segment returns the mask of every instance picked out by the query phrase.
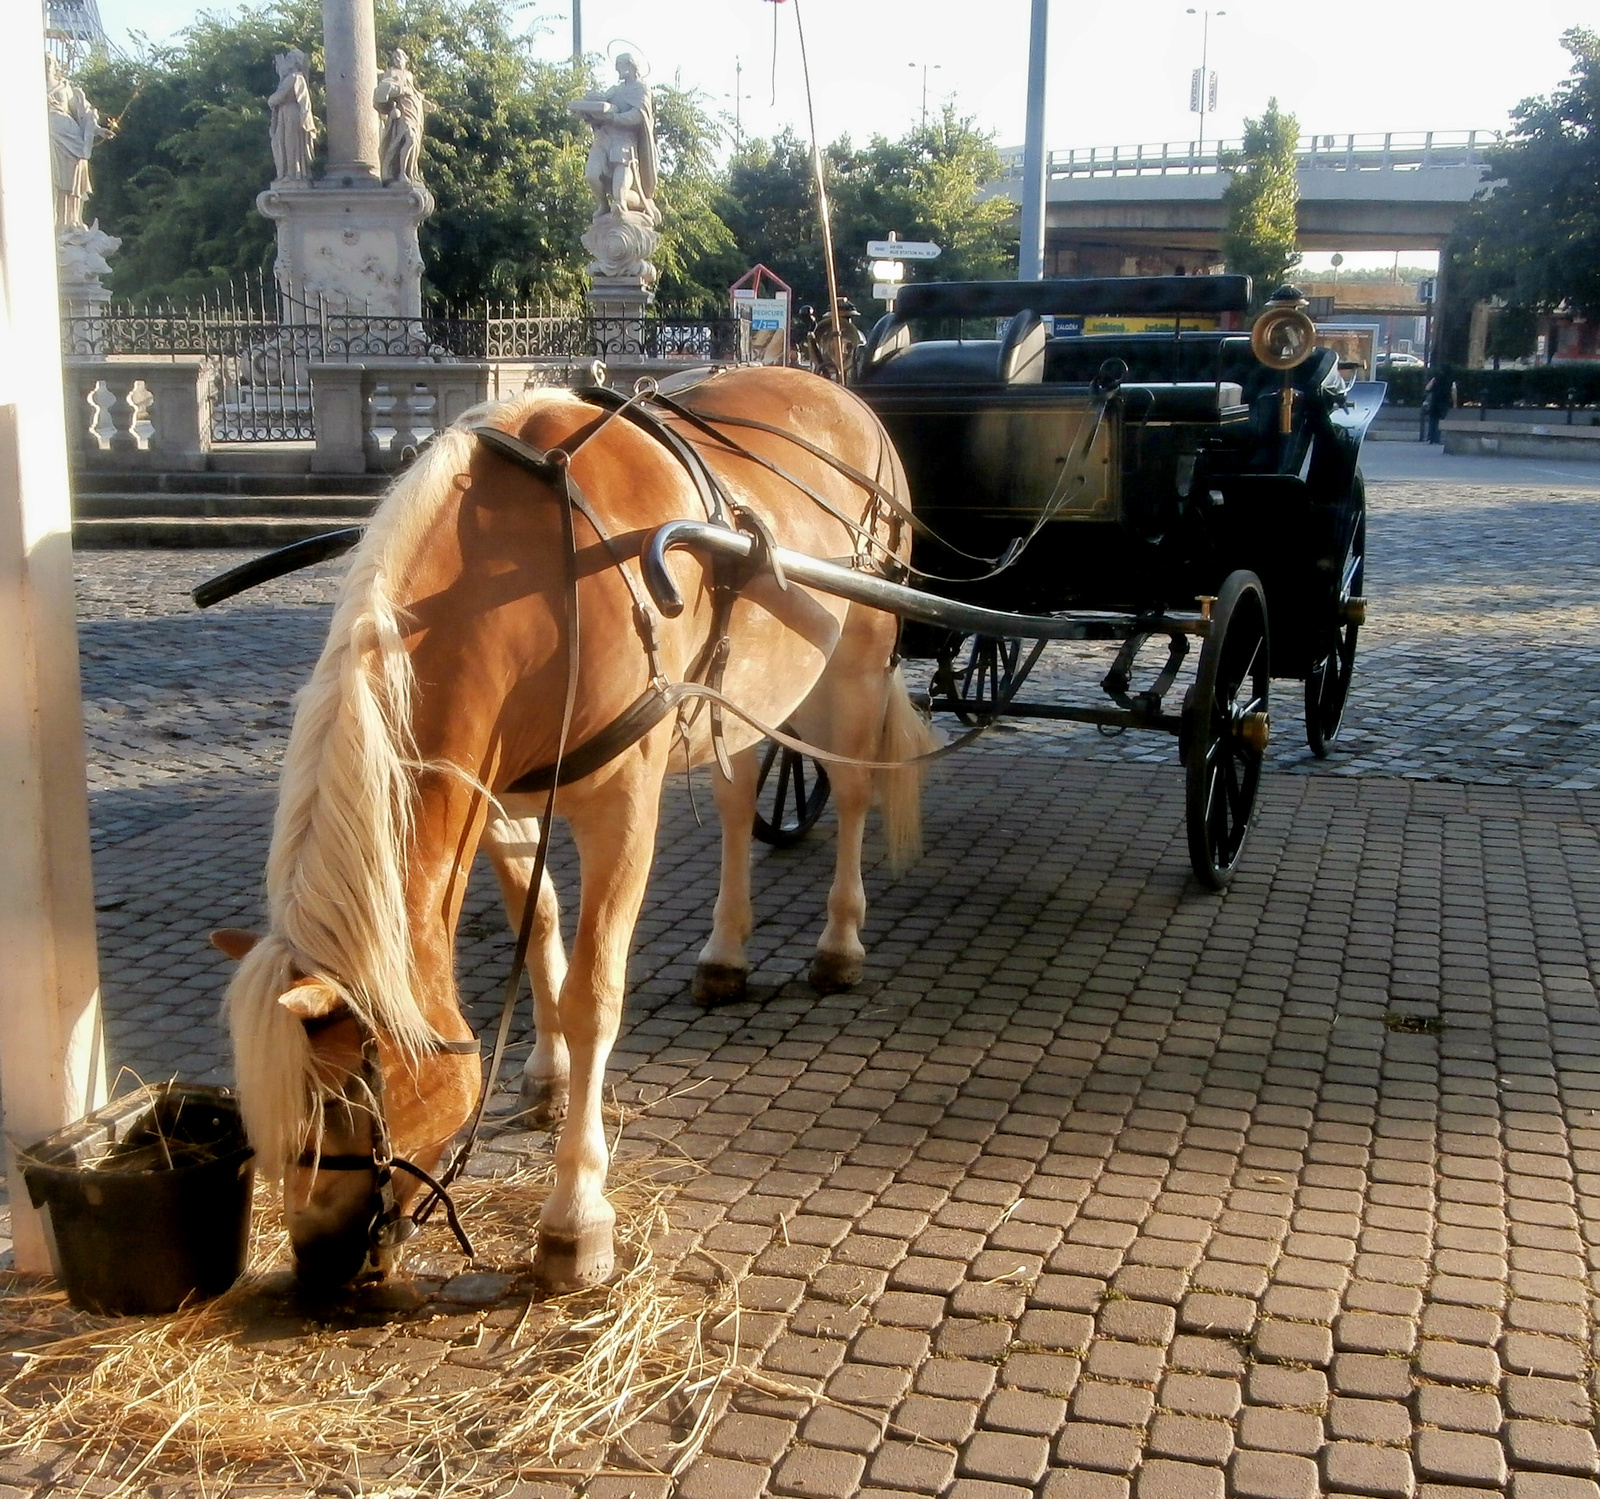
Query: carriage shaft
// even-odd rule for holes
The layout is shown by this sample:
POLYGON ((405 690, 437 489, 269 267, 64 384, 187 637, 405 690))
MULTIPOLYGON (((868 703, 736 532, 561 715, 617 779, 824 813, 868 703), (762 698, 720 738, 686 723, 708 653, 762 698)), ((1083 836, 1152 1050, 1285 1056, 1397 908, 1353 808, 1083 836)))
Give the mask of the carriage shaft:
MULTIPOLYGON (((1031 615, 994 610, 945 598, 842 565, 777 547, 771 557, 786 578, 826 593, 925 624, 965 634, 1040 640, 1119 639, 1136 632, 1207 635, 1210 621, 1199 612, 1173 611, 1155 615, 1113 611, 1070 611, 1055 615, 1031 615)), ((750 560, 757 544, 751 536, 717 525, 687 520, 670 522, 656 529, 645 545, 640 560, 647 587, 664 615, 676 618, 683 610, 684 600, 666 566, 667 554, 676 547, 742 561, 750 560)))

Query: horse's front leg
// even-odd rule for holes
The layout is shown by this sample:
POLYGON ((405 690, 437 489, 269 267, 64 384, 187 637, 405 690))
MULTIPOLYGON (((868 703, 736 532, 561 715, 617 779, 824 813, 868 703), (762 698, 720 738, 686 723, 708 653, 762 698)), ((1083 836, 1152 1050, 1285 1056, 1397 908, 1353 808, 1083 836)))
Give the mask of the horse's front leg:
MULTIPOLYGON (((535 1042, 523 1070, 521 1099, 524 1116, 533 1124, 555 1123, 566 1114, 569 1086, 569 1053, 559 1019, 558 998, 568 967, 560 930, 558 897, 547 869, 540 886, 526 962, 532 989, 535 1020, 535 1042)), ((509 796, 504 799, 507 815, 491 819, 484 833, 484 846, 496 873, 513 933, 521 930, 539 838, 539 821, 535 815, 523 815, 523 803, 532 804, 537 798, 509 796)))
POLYGON ((734 779, 727 780, 713 761, 712 781, 722 832, 720 881, 711 934, 700 954, 692 991, 694 1000, 705 1004, 745 999, 749 965, 746 946, 752 927, 750 892, 752 829, 756 806, 760 746, 754 746, 731 757, 734 779))
POLYGON ((534 1273, 545 1290, 555 1293, 603 1281, 612 1271, 614 1212, 604 1195, 609 1160, 602 1111, 605 1068, 620 1023, 629 950, 648 880, 654 850, 666 743, 664 736, 652 751, 635 755, 597 787, 564 792, 564 810, 575 834, 582 870, 580 911, 571 961, 559 998, 560 1025, 571 1058, 569 1109, 556 1146, 554 1187, 541 1213, 534 1273))

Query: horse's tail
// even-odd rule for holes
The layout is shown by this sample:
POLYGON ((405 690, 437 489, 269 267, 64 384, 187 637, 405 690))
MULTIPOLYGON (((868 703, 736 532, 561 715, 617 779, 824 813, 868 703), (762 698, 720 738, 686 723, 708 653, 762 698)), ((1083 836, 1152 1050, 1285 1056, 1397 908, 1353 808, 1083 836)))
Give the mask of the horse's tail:
MULTIPOLYGON (((880 807, 891 869, 900 872, 921 857, 922 850, 921 799, 924 765, 900 762, 892 769, 878 771, 880 807)), ((890 673, 887 702, 878 758, 882 761, 908 762, 939 747, 940 739, 929 720, 913 705, 898 665, 890 673)))

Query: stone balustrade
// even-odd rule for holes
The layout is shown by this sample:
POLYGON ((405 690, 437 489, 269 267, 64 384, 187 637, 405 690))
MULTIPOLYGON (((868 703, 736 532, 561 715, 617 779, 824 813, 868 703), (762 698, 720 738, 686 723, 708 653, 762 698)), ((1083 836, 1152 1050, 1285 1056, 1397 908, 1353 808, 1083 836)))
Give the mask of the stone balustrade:
POLYGON ((91 466, 169 471, 206 469, 211 441, 211 367, 204 357, 160 359, 106 358, 67 358, 64 365, 69 451, 75 463, 91 466))
POLYGON ((575 370, 566 361, 468 361, 432 363, 401 359, 370 359, 357 363, 311 365, 312 398, 317 440, 311 466, 317 473, 387 471, 399 468, 432 436, 484 401, 509 397, 531 387, 568 385, 575 370))

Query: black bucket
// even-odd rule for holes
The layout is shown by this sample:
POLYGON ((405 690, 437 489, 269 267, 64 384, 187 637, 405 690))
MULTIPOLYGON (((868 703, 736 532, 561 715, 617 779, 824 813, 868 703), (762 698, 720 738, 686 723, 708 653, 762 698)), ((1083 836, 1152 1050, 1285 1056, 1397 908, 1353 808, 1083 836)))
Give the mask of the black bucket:
POLYGON ((45 1213, 52 1264, 72 1303, 91 1312, 121 1315, 165 1314, 191 1299, 213 1296, 229 1288, 243 1271, 248 1254, 253 1182, 252 1152, 244 1133, 235 1098, 225 1089, 175 1084, 140 1088, 19 1154, 31 1202, 45 1213))

